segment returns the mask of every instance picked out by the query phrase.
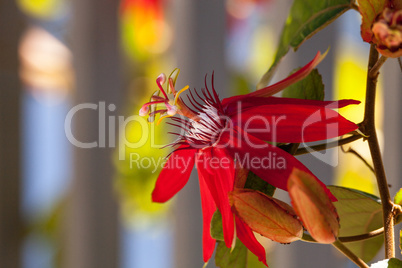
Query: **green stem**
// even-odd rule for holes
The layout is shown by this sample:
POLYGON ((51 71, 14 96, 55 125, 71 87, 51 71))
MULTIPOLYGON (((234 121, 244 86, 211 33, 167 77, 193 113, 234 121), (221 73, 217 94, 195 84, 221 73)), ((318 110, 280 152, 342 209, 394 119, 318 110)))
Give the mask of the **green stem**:
POLYGON ((384 228, 382 227, 378 229, 365 234, 357 235, 354 236, 340 237, 338 239, 340 242, 345 243, 353 242, 365 240, 370 238, 375 237, 384 233, 384 228))
MULTIPOLYGON (((369 266, 362 260, 358 257, 345 246, 344 246, 342 242, 338 240, 331 244, 336 248, 352 261, 360 267, 365 268, 369 268, 369 266)), ((302 238, 300 239, 303 241, 316 243, 316 241, 308 234, 304 233, 302 238)))
POLYGON ((351 6, 352 9, 357 11, 360 12, 358 5, 357 6, 354 2, 351 6))
POLYGON ((350 143, 359 139, 363 137, 360 135, 356 134, 349 137, 340 139, 332 142, 322 144, 314 145, 307 147, 298 148, 294 154, 295 155, 300 155, 309 153, 312 151, 319 151, 337 147, 343 145, 350 143))
POLYGON ((387 59, 387 57, 383 56, 381 56, 372 68, 369 70, 368 75, 371 78, 376 79, 379 73, 379 70, 383 64, 384 64, 387 59))
POLYGON ((300 144, 301 143, 296 143, 292 144, 292 145, 289 152, 291 155, 295 155, 295 154, 297 151, 300 144))
POLYGON ((379 191, 382 203, 383 211, 384 232, 385 242, 385 257, 390 258, 395 257, 395 244, 393 230, 394 232, 393 209, 393 205, 390 196, 380 149, 377 137, 375 125, 375 105, 376 89, 378 74, 378 69, 375 73, 371 71, 378 61, 378 53, 374 45, 371 45, 370 50, 367 79, 366 92, 366 98, 364 119, 361 125, 361 131, 369 137, 367 138, 372 158, 379 191))
MULTIPOLYGON (((360 241, 375 237, 384 233, 384 229, 382 226, 381 228, 371 231, 371 232, 359 235, 352 236, 348 236, 338 237, 337 240, 343 243, 357 242, 360 241)), ((305 242, 318 243, 312 236, 307 233, 303 233, 301 240, 305 242)))
POLYGON ((362 268, 369 268, 369 266, 362 260, 358 257, 344 245, 343 244, 343 243, 338 240, 331 244, 351 260, 357 265, 362 268))
POLYGON ((401 72, 402 71, 402 67, 401 56, 400 58, 399 56, 398 61, 400 68, 401 72))

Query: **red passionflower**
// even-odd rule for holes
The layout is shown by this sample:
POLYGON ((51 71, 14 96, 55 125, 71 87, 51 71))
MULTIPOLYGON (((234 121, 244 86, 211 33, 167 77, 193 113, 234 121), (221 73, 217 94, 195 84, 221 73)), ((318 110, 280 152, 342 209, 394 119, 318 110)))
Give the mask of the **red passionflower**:
MULTIPOLYGON (((343 100, 331 102, 270 97, 271 95, 302 79, 324 58, 319 52, 312 61, 291 76, 273 85, 249 94, 220 100, 213 86, 213 74, 212 78, 212 91, 207 87, 199 92, 191 91, 187 98, 191 106, 186 104, 178 95, 183 91, 175 92, 173 78, 168 78, 168 87, 175 99, 171 101, 162 86, 165 76, 159 76, 157 83, 164 97, 154 95, 150 102, 144 105, 139 112, 143 115, 150 114, 151 119, 157 112, 168 116, 178 114, 183 117, 171 117, 172 125, 180 128, 180 133, 173 133, 179 137, 172 145, 176 148, 170 155, 158 178, 152 196, 153 202, 164 202, 170 199, 185 186, 195 163, 198 172, 201 195, 203 218, 203 255, 205 263, 209 260, 215 248, 215 241, 210 235, 210 222, 217 207, 222 215, 223 233, 226 246, 231 247, 235 237, 235 230, 238 238, 266 265, 265 250, 256 239, 250 228, 239 218, 232 213, 228 195, 235 187, 236 166, 250 170, 275 187, 287 190, 287 180, 294 167, 310 174, 323 185, 304 165, 291 155, 266 141, 285 143, 297 143, 323 140, 343 135, 357 129, 357 125, 347 120, 332 109, 360 102, 352 100, 343 100), (256 163, 268 157, 282 159, 281 165, 275 166, 256 163), (164 109, 156 110, 158 104, 166 105, 164 109)), ((336 200, 326 187, 327 194, 332 200, 336 200)))

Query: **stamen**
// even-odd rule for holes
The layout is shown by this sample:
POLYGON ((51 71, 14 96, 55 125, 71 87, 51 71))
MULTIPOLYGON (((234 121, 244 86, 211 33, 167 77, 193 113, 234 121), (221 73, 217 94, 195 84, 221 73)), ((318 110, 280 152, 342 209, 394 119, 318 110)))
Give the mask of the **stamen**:
POLYGON ((183 108, 184 107, 186 108, 179 112, 181 114, 191 119, 196 120, 198 119, 198 112, 197 112, 192 109, 185 103, 184 102, 180 97, 177 102, 179 106, 183 108), (183 112, 186 110, 187 110, 187 112, 183 112))
POLYGON ((146 103, 141 107, 146 107, 156 104, 164 103, 167 101, 163 100, 157 100, 159 101, 154 101, 146 103))
POLYGON ((177 112, 177 107, 173 105, 168 104, 170 103, 165 103, 167 110, 168 115, 172 116, 176 114, 177 112))
POLYGON ((185 91, 190 87, 188 85, 186 86, 180 90, 180 91, 176 93, 175 97, 174 102, 177 103, 177 101, 181 93, 185 91))
POLYGON ((159 88, 163 94, 166 100, 168 100, 168 97, 164 90, 162 86, 165 82, 166 81, 166 77, 164 73, 160 74, 156 80, 156 82, 159 88))
POLYGON ((157 125, 159 125, 163 119, 168 118, 166 117, 171 117, 171 115, 165 114, 166 115, 161 115, 157 122, 157 125))
POLYGON ((168 81, 169 83, 168 93, 170 92, 174 94, 176 94, 176 91, 173 83, 173 79, 169 77, 168 81))
POLYGON ((171 93, 175 94, 175 87, 176 81, 180 72, 180 69, 176 68, 171 72, 171 73, 168 78, 168 82, 167 93, 171 93), (172 85, 174 86, 171 86, 172 85))
POLYGON ((165 101, 165 98, 158 96, 153 95, 151 98, 151 100, 160 101, 165 101))
POLYGON ((148 114, 149 112, 149 105, 147 105, 145 104, 139 111, 139 115, 142 116, 144 116, 148 114))
POLYGON ((163 73, 161 73, 157 78, 156 80, 158 84, 159 84, 163 85, 166 81, 166 75, 163 73))
POLYGON ((161 74, 156 80, 159 90, 156 91, 151 98, 151 101, 143 105, 140 110, 140 115, 144 115, 149 114, 148 122, 154 122, 156 114, 160 114, 157 124, 167 117, 171 117, 172 121, 166 123, 172 126, 177 127, 178 131, 168 133, 176 136, 179 138, 168 146, 189 145, 188 149, 198 144, 200 147, 209 146, 214 143, 219 136, 226 123, 226 119, 222 117, 223 113, 222 106, 213 85, 213 74, 212 77, 212 92, 210 92, 207 86, 207 75, 205 78, 205 88, 200 91, 194 90, 194 95, 192 90, 188 90, 187 99, 191 105, 187 105, 182 99, 181 94, 185 91, 189 89, 188 85, 177 91, 176 92, 175 85, 179 69, 175 69, 167 79, 165 75, 161 74), (173 117, 176 113, 184 117, 182 118, 173 117), (163 86, 167 80, 166 92, 163 86), (160 104, 166 106, 158 110, 160 104), (159 95, 162 91, 163 96, 159 95))
POLYGON ((167 109, 159 109, 161 110, 156 110, 150 113, 149 116, 153 116, 159 113, 163 114, 167 112, 167 109))

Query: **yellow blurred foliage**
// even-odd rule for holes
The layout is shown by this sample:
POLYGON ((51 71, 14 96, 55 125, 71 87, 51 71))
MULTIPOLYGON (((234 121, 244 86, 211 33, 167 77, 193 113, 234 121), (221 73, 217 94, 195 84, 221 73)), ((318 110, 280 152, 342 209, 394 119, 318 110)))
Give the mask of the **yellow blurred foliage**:
MULTIPOLYGON (((363 102, 356 106, 354 105, 340 109, 339 112, 348 119, 356 123, 360 123, 363 119, 364 115, 364 105, 366 85, 367 65, 364 57, 359 57, 359 53, 339 52, 337 57, 335 76, 335 99, 354 99, 363 102)), ((355 155, 348 153, 343 153, 339 148, 339 165, 336 173, 336 184, 343 186, 361 190, 369 193, 376 194, 377 192, 375 177, 372 171, 359 159, 355 155)), ((370 163, 371 158, 367 143, 362 140, 358 140, 343 147, 346 151, 351 147, 370 163)), ((377 118, 382 118, 381 83, 378 83, 379 96, 377 100, 377 118)), ((378 124, 379 136, 381 136, 381 124, 378 124)))
POLYGON ((121 16, 121 23, 123 47, 128 55, 138 60, 145 60, 154 54, 160 54, 166 51, 172 42, 172 30, 166 20, 161 16, 157 10, 150 9, 139 6, 137 7, 129 8, 124 11, 121 16))
POLYGON ((133 112, 132 119, 126 124, 120 141, 118 150, 116 150, 114 160, 117 172, 115 186, 121 200, 123 217, 129 223, 133 220, 136 225, 141 224, 146 224, 150 221, 158 218, 170 208, 164 204, 153 203, 151 199, 151 195, 157 178, 165 161, 165 157, 172 148, 162 149, 160 148, 166 144, 166 131, 163 123, 158 126, 148 123, 146 118, 137 116, 139 108, 133 112))
POLYGON ((17 2, 23 12, 30 16, 41 19, 50 19, 58 15, 63 9, 65 3, 64 0, 17 0, 17 2))

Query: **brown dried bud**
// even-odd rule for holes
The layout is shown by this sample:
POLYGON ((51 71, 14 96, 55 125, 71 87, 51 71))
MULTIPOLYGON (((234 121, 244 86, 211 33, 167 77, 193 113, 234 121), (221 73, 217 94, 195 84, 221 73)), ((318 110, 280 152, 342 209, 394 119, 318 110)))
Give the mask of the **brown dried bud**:
POLYGON ((402 10, 394 10, 386 7, 382 13, 373 25, 372 30, 374 36, 372 40, 377 46, 377 50, 384 56, 396 58, 402 56, 402 10))

